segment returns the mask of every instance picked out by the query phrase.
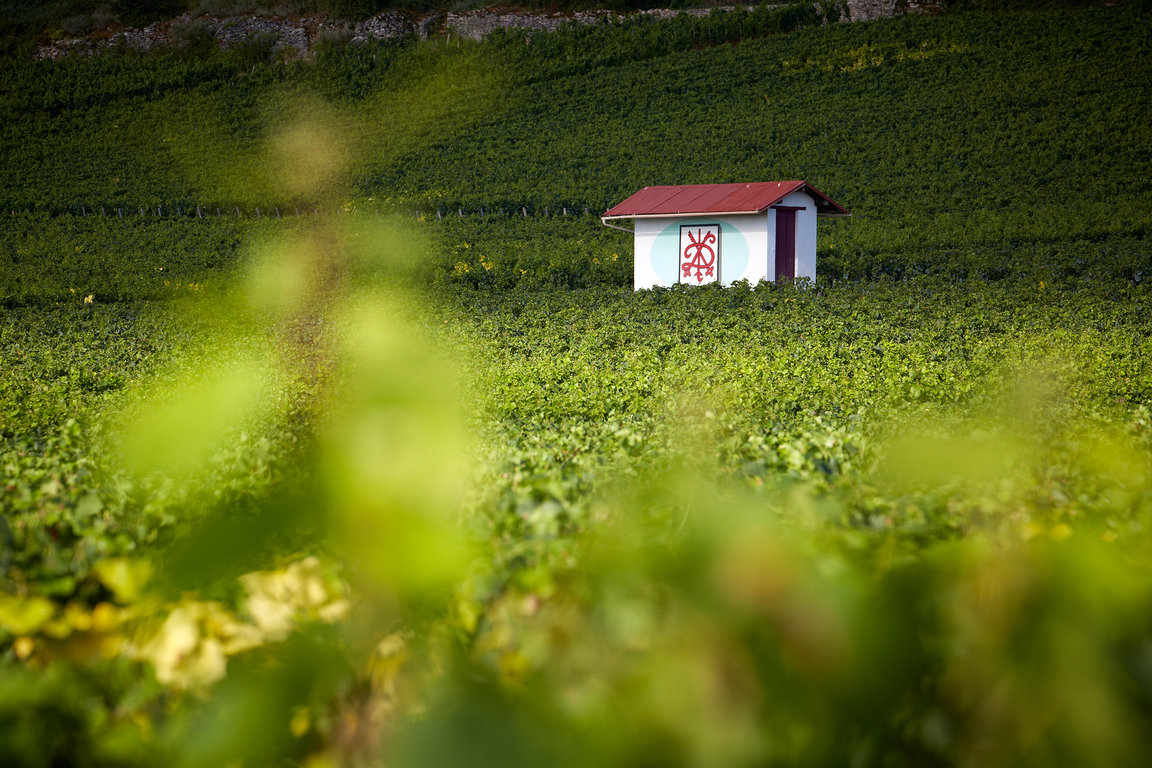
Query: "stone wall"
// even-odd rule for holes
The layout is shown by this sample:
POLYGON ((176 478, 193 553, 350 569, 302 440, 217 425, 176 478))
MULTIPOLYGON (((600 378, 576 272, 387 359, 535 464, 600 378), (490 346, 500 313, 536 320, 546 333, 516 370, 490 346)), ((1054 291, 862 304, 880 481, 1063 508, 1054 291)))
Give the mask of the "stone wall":
POLYGON ((934 13, 942 10, 944 0, 846 0, 851 21, 868 21, 880 18, 886 18, 910 12, 917 13, 934 13))
POLYGON ((442 22, 444 16, 436 14, 411 22, 398 12, 385 12, 361 22, 353 23, 317 15, 294 17, 270 17, 248 16, 222 18, 207 16, 195 17, 181 16, 166 22, 158 22, 143 28, 123 28, 98 32, 86 38, 62 40, 40 47, 36 58, 55 58, 74 53, 94 53, 104 49, 125 46, 144 51, 177 43, 196 30, 204 30, 226 49, 259 35, 273 35, 276 39, 276 45, 292 56, 305 55, 317 41, 327 37, 358 42, 397 37, 411 32, 427 38, 429 28, 442 22))
MULTIPOLYGON (((617 17, 621 14, 605 10, 590 10, 567 14, 561 13, 495 12, 485 9, 474 11, 448 14, 444 26, 448 30, 463 37, 479 40, 496 29, 518 28, 527 30, 552 31, 567 23, 593 24, 606 17, 617 17)), ((753 6, 719 6, 715 8, 657 9, 638 11, 636 15, 652 16, 663 19, 679 15, 706 16, 714 10, 730 10, 741 7, 751 10, 753 6)))
MULTIPOLYGON (((40 47, 36 58, 57 58, 71 54, 88 54, 118 46, 125 46, 144 51, 178 42, 193 33, 210 35, 225 49, 258 35, 275 36, 277 47, 291 57, 305 56, 318 41, 328 39, 360 42, 390 38, 412 33, 424 38, 441 31, 478 40, 497 29, 510 28, 551 32, 566 23, 593 24, 615 12, 603 10, 588 10, 569 14, 542 12, 535 13, 488 9, 462 13, 432 14, 411 20, 398 12, 385 12, 361 22, 353 23, 317 15, 293 17, 267 17, 253 16, 224 18, 183 16, 141 28, 122 28, 101 30, 85 38, 63 39, 40 47)), ((942 0, 846 0, 850 21, 865 21, 911 11, 937 10, 942 0)), ((678 10, 654 9, 638 13, 663 18, 684 14, 697 16, 712 13, 713 7, 678 10)), ((753 6, 722 6, 722 10, 753 6)))

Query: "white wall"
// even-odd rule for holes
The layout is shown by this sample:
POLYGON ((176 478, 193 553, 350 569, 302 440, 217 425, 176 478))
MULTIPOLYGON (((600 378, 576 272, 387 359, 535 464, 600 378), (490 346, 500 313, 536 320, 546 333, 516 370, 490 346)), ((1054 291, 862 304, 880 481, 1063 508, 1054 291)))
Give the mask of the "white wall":
POLYGON ((679 227, 684 224, 697 225, 720 223, 721 227, 720 260, 720 283, 727 285, 742 279, 755 283, 766 277, 766 260, 764 256, 769 246, 766 218, 761 215, 700 216, 666 216, 635 219, 635 248, 634 287, 638 289, 672 285, 679 282, 679 227))
MULTIPOLYGON (((679 226, 683 224, 704 224, 717 223, 721 224, 720 283, 727 285, 742 279, 754 284, 764 279, 775 280, 775 211, 770 208, 766 214, 748 214, 721 216, 662 216, 635 219, 635 248, 634 289, 669 286, 679 282, 679 226)), ((778 204, 803 209, 796 211, 796 277, 816 278, 816 211, 813 199, 803 192, 793 192, 778 204)))

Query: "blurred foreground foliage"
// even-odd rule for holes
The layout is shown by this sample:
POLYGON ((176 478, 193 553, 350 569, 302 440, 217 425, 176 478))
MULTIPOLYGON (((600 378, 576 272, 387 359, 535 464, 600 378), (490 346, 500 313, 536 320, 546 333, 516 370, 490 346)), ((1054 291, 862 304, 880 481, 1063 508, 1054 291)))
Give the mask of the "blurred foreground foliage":
POLYGON ((1148 752, 1152 646, 1152 415, 1148 412, 1147 287, 1027 286, 928 278, 814 288, 762 285, 716 289, 540 291, 417 287, 425 272, 395 263, 395 254, 431 248, 419 226, 352 216, 269 237, 250 249, 242 288, 183 299, 159 312, 140 302, 12 309, 2 333, 14 372, 5 378, 3 666, 0 751, 16 764, 439 764, 805 765, 1133 763, 1148 752))

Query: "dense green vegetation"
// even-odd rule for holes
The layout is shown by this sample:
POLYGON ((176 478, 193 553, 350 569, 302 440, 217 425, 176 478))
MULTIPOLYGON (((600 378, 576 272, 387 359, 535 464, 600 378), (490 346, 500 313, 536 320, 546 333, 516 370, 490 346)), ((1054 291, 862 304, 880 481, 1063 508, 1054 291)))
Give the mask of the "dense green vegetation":
POLYGON ((253 63, 219 51, 14 63, 0 94, 3 216, 0 277, 0 762, 21 764, 756 765, 1142 764, 1151 750, 1152 482, 1152 128, 1152 16, 1134 3, 1113 8, 942 15, 823 27, 810 6, 666 21, 637 20, 539 35, 333 48, 311 62, 253 63), (817 284, 631 291, 631 241, 590 215, 645 184, 805 177, 853 211, 853 219, 822 223, 817 284))

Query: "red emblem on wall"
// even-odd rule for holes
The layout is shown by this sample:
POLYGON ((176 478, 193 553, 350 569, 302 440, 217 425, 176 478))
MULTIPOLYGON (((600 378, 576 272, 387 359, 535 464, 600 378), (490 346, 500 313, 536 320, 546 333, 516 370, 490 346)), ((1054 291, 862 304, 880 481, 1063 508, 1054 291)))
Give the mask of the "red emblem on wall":
POLYGON ((682 225, 680 233, 680 258, 681 280, 698 284, 716 281, 718 276, 719 244, 719 225, 682 225))

